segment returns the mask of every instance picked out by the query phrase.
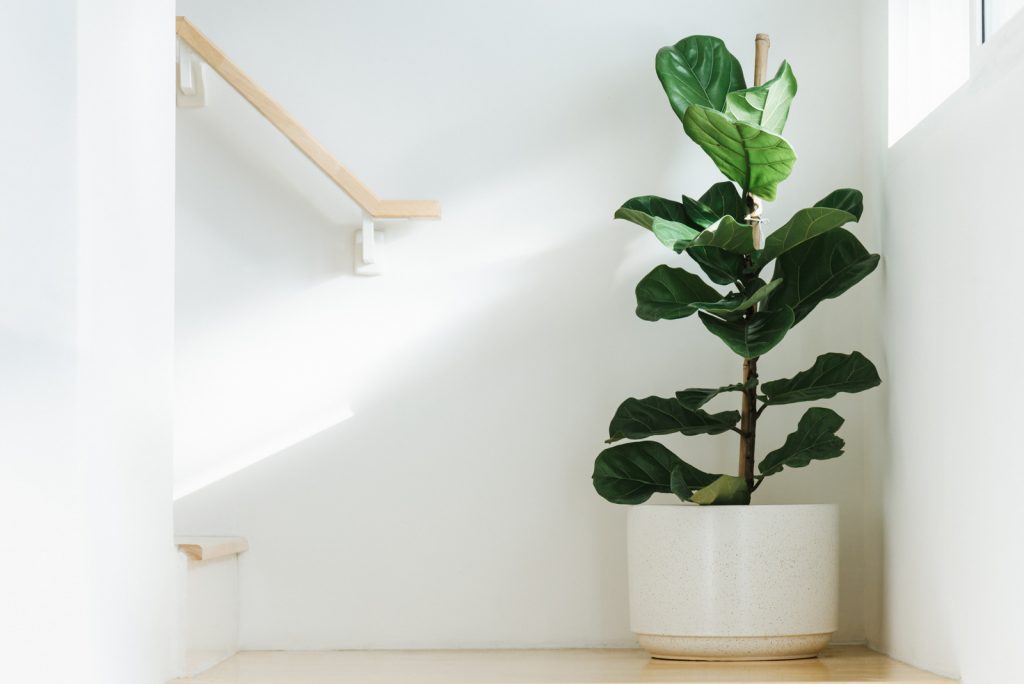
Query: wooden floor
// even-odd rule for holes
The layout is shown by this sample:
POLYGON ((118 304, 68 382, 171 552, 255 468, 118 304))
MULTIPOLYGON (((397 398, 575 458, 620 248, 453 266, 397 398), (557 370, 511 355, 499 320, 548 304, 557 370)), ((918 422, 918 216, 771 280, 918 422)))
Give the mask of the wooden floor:
POLYGON ((953 681, 910 667, 859 646, 831 647, 819 659, 762 663, 688 663, 652 660, 642 651, 585 649, 563 650, 270 652, 243 652, 193 679, 176 680, 180 684, 191 682, 226 684, 636 684, 659 683, 701 684, 835 683, 890 682, 921 684, 953 681))

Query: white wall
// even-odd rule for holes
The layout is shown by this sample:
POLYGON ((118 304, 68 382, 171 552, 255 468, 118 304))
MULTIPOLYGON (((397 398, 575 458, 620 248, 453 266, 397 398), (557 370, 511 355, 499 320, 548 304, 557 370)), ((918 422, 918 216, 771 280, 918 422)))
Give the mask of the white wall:
MULTIPOLYGON (((1024 246, 1017 213, 1024 142, 1002 125, 1024 106, 1019 84, 1024 75, 1024 17, 1017 16, 979 50, 970 81, 886 152, 882 136, 871 140, 884 163, 885 203, 885 330, 890 382, 890 454, 877 482, 884 495, 884 620, 873 640, 899 658, 947 674, 960 675, 965 684, 1020 681, 1019 646, 1024 640, 1020 609, 1024 602, 1019 570, 1024 562, 1024 541, 1020 529, 1024 506, 1015 488, 1024 476, 1024 465, 1013 433, 1017 401, 1015 342, 1024 328, 1021 311, 1012 301, 1019 277, 1017 258, 1024 246)), ((884 30, 885 3, 872 3, 875 27, 884 30)), ((875 71, 875 97, 884 97, 884 71, 875 71)))
POLYGON ((79 522, 82 492, 73 436, 75 414, 76 146, 76 46, 75 1, 67 0, 38 6, 22 3, 11 9, 0 30, 5 53, 19 57, 0 60, 0 75, 14 92, 24 93, 19 107, 5 107, 0 132, 0 266, 0 372, 0 385, 0 513, 6 538, 4 560, 0 567, 0 635, 13 677, 32 682, 33 667, 42 669, 38 682, 71 681, 89 646, 81 637, 88 632, 87 581, 83 574, 89 549, 83 533, 88 528, 79 522), (52 659, 54 643, 67 649, 67 658, 52 659), (23 68, 25 62, 39 65, 34 74, 23 68), (21 562, 11 562, 10 552, 17 549, 21 562), (69 556, 82 562, 62 564, 69 556))
POLYGON ((182 624, 180 651, 181 668, 185 676, 193 676, 214 666, 237 653, 239 632, 238 555, 234 554, 196 562, 180 552, 179 557, 179 582, 182 592, 179 608, 182 624))
POLYGON ((171 541, 171 399, 173 323, 173 43, 171 3, 89 2, 18 3, 6 9, 2 38, 5 54, 0 73, 17 102, 5 108, 0 133, 3 178, 0 184, 0 347, 0 509, 7 555, 0 567, 0 632, 5 680, 48 683, 81 682, 140 684, 164 682, 172 673, 173 545, 171 541))
MULTIPOLYGON (((653 73, 655 50, 694 32, 723 35, 750 71, 754 33, 772 34, 772 65, 788 57, 802 85, 788 128, 801 161, 767 215, 777 224, 835 188, 862 184, 859 3, 731 1, 714 3, 644 2, 288 2, 226 3, 180 0, 178 7, 383 197, 441 199, 444 220, 389 227, 388 274, 375 280, 351 276, 351 236, 360 218, 349 201, 213 74, 206 109, 178 111, 177 487, 183 494, 252 462, 256 463, 179 500, 175 520, 182 534, 245 534, 252 548, 241 560, 242 648, 422 647, 628 644, 623 509, 597 498, 588 479, 609 418, 621 399, 728 381, 739 375, 739 361, 694 320, 650 325, 633 317, 633 288, 641 276, 671 256, 639 228, 610 219, 618 204, 635 194, 699 194, 719 178, 709 159, 684 136, 653 73)), ((881 401, 877 392, 833 403, 847 418, 848 455, 778 478, 758 492, 761 503, 835 501, 843 506, 841 640, 863 639, 865 522, 863 402, 881 401)), ((762 363, 764 377, 790 375, 826 351, 873 350, 873 295, 868 289, 825 304, 762 363)), ((734 468, 735 440, 717 437, 668 440, 682 455, 709 467, 734 468)), ((800 414, 797 406, 763 421, 765 448, 781 442, 800 414)))

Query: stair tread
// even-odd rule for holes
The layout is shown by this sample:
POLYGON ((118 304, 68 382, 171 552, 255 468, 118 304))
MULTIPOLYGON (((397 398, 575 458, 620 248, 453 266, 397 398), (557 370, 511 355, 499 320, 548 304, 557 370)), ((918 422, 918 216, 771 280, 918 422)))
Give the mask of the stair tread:
POLYGON ((198 561, 208 560, 241 553, 249 549, 248 541, 243 537, 217 536, 176 536, 175 542, 179 550, 187 555, 190 559, 198 561))

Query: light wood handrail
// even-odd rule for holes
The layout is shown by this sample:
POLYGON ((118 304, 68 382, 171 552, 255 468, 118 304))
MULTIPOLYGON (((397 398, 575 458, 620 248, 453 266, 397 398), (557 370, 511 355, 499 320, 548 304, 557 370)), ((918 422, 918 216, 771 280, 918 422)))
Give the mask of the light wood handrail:
POLYGON ((176 34, 215 71, 287 138, 368 214, 376 218, 417 219, 429 219, 440 218, 441 210, 439 202, 432 200, 381 200, 346 168, 275 100, 271 97, 250 78, 184 16, 178 16, 176 22, 176 34))

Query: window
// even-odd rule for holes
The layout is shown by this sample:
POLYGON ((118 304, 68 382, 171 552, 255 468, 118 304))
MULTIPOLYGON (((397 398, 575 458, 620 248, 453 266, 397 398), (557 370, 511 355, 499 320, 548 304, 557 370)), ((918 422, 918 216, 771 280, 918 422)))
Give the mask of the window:
MULTIPOLYGON (((889 145, 894 144, 969 79, 971 58, 971 0, 889 0, 889 145)), ((1024 5, 1024 0, 985 0, 994 3, 1009 5, 1024 5)))
POLYGON ((1006 22, 1024 7, 1024 0, 982 0, 982 42, 986 41, 1004 26, 1006 22))

